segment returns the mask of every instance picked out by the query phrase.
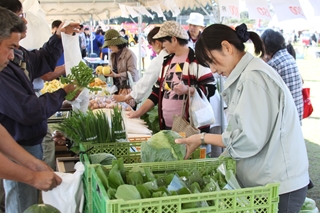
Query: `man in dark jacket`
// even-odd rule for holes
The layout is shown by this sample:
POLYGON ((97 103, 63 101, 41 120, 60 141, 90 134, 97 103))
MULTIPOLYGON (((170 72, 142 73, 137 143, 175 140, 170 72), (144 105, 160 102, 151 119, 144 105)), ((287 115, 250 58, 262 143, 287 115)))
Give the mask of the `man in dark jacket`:
MULTIPOLYGON (((61 55, 63 50, 60 33, 72 34, 74 32, 78 32, 79 24, 72 24, 64 28, 59 27, 56 32, 43 47, 39 50, 28 51, 21 46, 15 50, 15 54, 14 58, 0 74, 0 106, 0 122, 17 142, 26 150, 38 159, 42 159, 42 149, 41 144, 47 131, 47 119, 60 109, 61 105, 67 94, 75 89, 74 85, 68 85, 60 89, 53 93, 43 95, 38 98, 33 89, 32 81, 55 68, 57 61, 61 55)), ((31 186, 14 181, 4 180, 4 186, 6 194, 6 212, 21 213, 31 205, 38 203, 38 190, 31 186)), ((1 0, 0 5, 10 10, 20 17, 27 24, 22 8, 22 3, 18 0, 1 0)), ((26 36, 26 32, 21 33, 21 40, 26 36)))

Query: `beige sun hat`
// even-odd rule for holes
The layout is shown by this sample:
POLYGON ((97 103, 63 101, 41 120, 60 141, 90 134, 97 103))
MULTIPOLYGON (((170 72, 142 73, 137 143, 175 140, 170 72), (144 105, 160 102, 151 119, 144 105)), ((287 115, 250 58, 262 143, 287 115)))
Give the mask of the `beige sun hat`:
POLYGON ((204 27, 205 26, 204 23, 204 16, 202 14, 194 12, 190 13, 189 19, 186 21, 188 24, 197 25, 195 26, 200 26, 204 27))
POLYGON ((162 38, 167 36, 174 37, 182 39, 184 39, 188 40, 189 38, 189 37, 186 31, 178 22, 174 21, 166 21, 160 28, 159 32, 154 36, 153 35, 153 39, 155 39, 162 38))
POLYGON ((103 48, 110 46, 115 46, 127 43, 127 40, 122 37, 118 31, 114 29, 110 29, 105 33, 104 40, 103 48))

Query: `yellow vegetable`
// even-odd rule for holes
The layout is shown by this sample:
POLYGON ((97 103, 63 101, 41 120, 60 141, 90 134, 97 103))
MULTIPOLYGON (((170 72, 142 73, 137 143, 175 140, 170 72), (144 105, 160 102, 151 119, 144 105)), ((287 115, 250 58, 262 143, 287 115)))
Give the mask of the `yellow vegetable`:
POLYGON ((97 66, 96 69, 96 73, 99 74, 97 75, 102 74, 103 66, 97 66))
POLYGON ((105 75, 109 75, 111 72, 111 67, 109 66, 104 66, 102 70, 102 74, 105 75))

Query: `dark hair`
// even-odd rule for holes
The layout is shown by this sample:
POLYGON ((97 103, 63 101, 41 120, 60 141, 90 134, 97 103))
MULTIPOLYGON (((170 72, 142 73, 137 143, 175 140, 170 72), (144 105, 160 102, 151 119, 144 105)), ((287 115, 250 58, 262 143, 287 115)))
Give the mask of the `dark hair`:
POLYGON ((121 29, 120 32, 126 33, 125 29, 121 29))
POLYGON ((101 34, 103 34, 103 30, 99 28, 100 29, 97 29, 95 33, 96 35, 101 34))
POLYGON ((282 49, 286 48, 285 41, 285 40, 281 33, 273 30, 271 29, 267 29, 262 33, 261 38, 264 43, 266 53, 269 55, 272 55, 278 51, 282 49))
POLYGON ((255 51, 256 55, 262 54, 259 56, 263 57, 265 53, 264 50, 263 43, 260 38, 259 35, 254 32, 248 32, 245 25, 239 25, 244 27, 242 27, 241 32, 237 32, 228 26, 221 24, 213 24, 204 29, 204 30, 197 42, 195 47, 196 57, 199 63, 204 66, 208 66, 208 64, 213 62, 212 58, 208 55, 209 51, 214 50, 219 50, 223 49, 221 45, 222 41, 227 41, 231 44, 234 45, 237 50, 245 52, 245 46, 243 42, 249 39, 254 43, 255 51), (242 33, 245 35, 240 35, 242 33))
POLYGON ((296 53, 294 48, 291 43, 290 43, 286 45, 286 48, 289 54, 292 55, 293 58, 296 59, 296 53))
POLYGON ((84 27, 81 23, 79 26, 80 26, 80 30, 81 29, 84 27))
POLYGON ((0 45, 4 39, 10 38, 11 34, 17 32, 22 33, 26 31, 26 26, 23 20, 14 13, 6 8, 0 7, 0 24, 1 28, 0 35, 0 45))
POLYGON ((154 27, 148 34, 147 36, 147 40, 149 44, 153 43, 158 39, 153 39, 154 36, 159 32, 160 28, 161 27, 154 27))
POLYGON ((60 20, 57 20, 53 21, 51 25, 51 29, 57 28, 61 25, 62 21, 60 20))
POLYGON ((22 10, 22 3, 18 0, 0 0, 0 6, 5 8, 15 13, 16 13, 22 10))
POLYGON ((128 46, 128 42, 118 45, 116 45, 118 48, 120 50, 128 46))
MULTIPOLYGON (((188 44, 188 40, 187 39, 183 39, 176 37, 177 40, 180 45, 183 46, 188 44)), ((157 39, 163 43, 165 41, 169 41, 171 43, 172 36, 167 36, 165 37, 164 37, 157 39)))

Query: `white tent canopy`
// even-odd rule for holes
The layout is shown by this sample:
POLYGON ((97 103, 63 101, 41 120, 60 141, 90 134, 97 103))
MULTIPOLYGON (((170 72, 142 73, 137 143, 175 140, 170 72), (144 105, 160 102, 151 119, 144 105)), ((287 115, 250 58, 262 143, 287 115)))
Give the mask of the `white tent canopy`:
POLYGON ((123 4, 124 5, 134 7, 140 6, 144 6, 145 8, 150 9, 156 5, 159 5, 162 11, 170 10, 173 3, 177 4, 176 5, 179 9, 192 7, 197 6, 197 7, 204 6, 212 1, 208 0, 170 0, 170 4, 166 4, 165 0, 160 1, 158 0, 40 0, 40 4, 41 8, 46 12, 47 20, 50 24, 54 20, 58 19, 63 20, 79 21, 81 22, 90 20, 92 14, 94 19, 104 20, 107 19, 121 16, 121 11, 119 5, 123 4))

